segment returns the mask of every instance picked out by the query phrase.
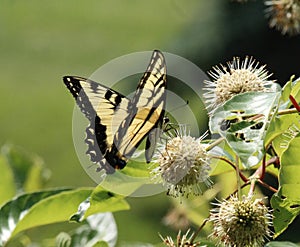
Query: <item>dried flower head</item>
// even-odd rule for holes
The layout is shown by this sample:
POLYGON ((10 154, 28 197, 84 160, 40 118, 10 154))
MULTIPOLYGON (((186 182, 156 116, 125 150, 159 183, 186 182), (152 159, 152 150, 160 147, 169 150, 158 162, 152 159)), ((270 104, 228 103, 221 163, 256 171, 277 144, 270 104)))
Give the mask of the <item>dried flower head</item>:
POLYGON ((185 234, 181 236, 181 232, 180 230, 177 236, 176 242, 174 243, 173 239, 169 236, 168 236, 165 238, 164 238, 161 236, 160 236, 163 241, 164 245, 170 247, 195 247, 200 246, 200 243, 198 242, 193 243, 192 241, 193 235, 192 233, 191 236, 187 236, 189 235, 189 229, 185 234))
POLYGON ((266 16, 270 19, 269 24, 271 28, 275 27, 276 29, 280 30, 282 34, 284 34, 295 35, 300 33, 300 0, 274 0, 270 1, 265 1, 265 5, 267 5, 268 6, 266 10, 266 16))
POLYGON ((262 246, 266 238, 271 237, 272 233, 268 227, 273 224, 271 223, 272 217, 268 209, 263 203, 262 199, 258 199, 254 200, 248 197, 243 197, 241 202, 237 197, 233 196, 228 199, 216 204, 218 207, 211 210, 210 221, 212 221, 214 225, 213 233, 209 237, 216 239, 219 245, 222 244, 229 247, 258 247, 262 246))
POLYGON ((209 178, 210 164, 210 159, 204 145, 200 141, 205 138, 206 134, 197 139, 186 134, 186 127, 181 126, 176 136, 168 139, 166 144, 159 147, 159 151, 155 157, 156 161, 159 165, 158 167, 154 168, 151 172, 153 179, 157 182, 161 182, 168 190, 168 194, 176 197, 179 196, 187 196, 192 193, 198 196, 201 192, 200 183, 204 183, 208 186, 212 185, 209 178))
POLYGON ((271 91, 271 87, 274 81, 268 80, 271 75, 265 69, 265 65, 259 67, 259 62, 257 62, 251 57, 247 57, 241 62, 239 57, 234 57, 232 61, 227 63, 227 67, 223 65, 213 67, 213 69, 207 73, 213 78, 213 81, 203 81, 206 85, 204 89, 206 90, 204 97, 206 98, 207 108, 211 111, 236 95, 247 92, 258 92, 271 91))

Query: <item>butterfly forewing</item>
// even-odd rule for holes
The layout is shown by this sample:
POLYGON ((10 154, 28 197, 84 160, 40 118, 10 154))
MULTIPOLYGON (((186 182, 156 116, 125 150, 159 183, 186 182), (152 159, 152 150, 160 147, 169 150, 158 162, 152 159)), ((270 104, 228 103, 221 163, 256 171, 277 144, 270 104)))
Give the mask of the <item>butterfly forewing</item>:
MULTIPOLYGON (((125 156, 130 157, 141 142, 150 132, 152 130, 157 127, 162 120, 163 119, 166 93, 166 68, 164 56, 158 51, 154 51, 146 72, 143 75, 138 86, 130 106, 129 114, 126 119, 122 123, 117 134, 115 137, 114 141, 117 145, 119 152, 125 156)), ((148 162, 151 155, 149 155, 146 151, 146 158, 148 162)))

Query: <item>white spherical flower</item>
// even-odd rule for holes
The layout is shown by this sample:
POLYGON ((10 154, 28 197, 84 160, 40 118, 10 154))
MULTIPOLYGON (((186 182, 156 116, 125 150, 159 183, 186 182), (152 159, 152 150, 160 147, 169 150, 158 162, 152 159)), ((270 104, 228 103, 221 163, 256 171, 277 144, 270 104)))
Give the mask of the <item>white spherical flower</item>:
POLYGON ((200 183, 204 183, 208 186, 212 185, 209 176, 210 167, 209 158, 205 146, 200 142, 206 135, 199 138, 195 138, 185 134, 185 130, 181 129, 176 137, 167 140, 167 144, 159 146, 159 151, 155 158, 159 166, 153 169, 151 173, 154 179, 158 182, 162 182, 168 189, 168 194, 176 197, 179 196, 187 196, 192 193, 196 195, 201 193, 200 183))
POLYGON ((265 70, 265 66, 259 66, 259 63, 255 61, 252 57, 247 57, 241 63, 239 57, 234 57, 232 62, 227 62, 227 67, 223 65, 213 67, 213 70, 207 73, 214 79, 211 81, 203 81, 206 85, 204 89, 206 92, 204 96, 206 100, 207 107, 209 111, 213 112, 214 109, 222 104, 236 95, 247 92, 256 92, 273 91, 272 86, 275 82, 271 80, 268 80, 271 75, 265 70))
POLYGON ((218 245, 223 245, 227 247, 258 247, 263 246, 265 239, 271 237, 272 233, 269 228, 272 224, 272 216, 268 209, 263 203, 262 199, 258 199, 254 200, 248 197, 243 197, 241 202, 237 197, 233 196, 228 199, 216 204, 218 207, 211 210, 210 221, 212 221, 214 225, 213 232, 210 237, 217 240, 218 245))

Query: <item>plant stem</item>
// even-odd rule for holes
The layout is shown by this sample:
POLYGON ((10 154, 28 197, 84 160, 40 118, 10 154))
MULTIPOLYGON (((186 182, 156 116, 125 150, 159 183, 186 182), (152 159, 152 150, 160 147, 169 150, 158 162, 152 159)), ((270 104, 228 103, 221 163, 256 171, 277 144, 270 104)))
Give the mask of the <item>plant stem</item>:
MULTIPOLYGON (((213 156, 210 158, 218 159, 222 160, 229 164, 235 171, 236 169, 236 167, 234 163, 231 163, 233 162, 229 160, 224 157, 218 156, 213 156)), ((244 182, 248 182, 248 178, 246 177, 245 176, 241 171, 239 171, 239 175, 244 182)))
POLYGON ((275 156, 271 158, 266 162, 266 167, 272 164, 274 164, 274 166, 278 168, 280 164, 279 163, 280 161, 278 156, 275 156))
POLYGON ((225 138, 221 137, 220 138, 216 140, 207 147, 206 146, 206 151, 209 151, 210 150, 214 147, 221 143, 225 138))
POLYGON ((264 178, 266 169, 266 154, 265 154, 262 161, 261 169, 261 173, 259 178, 262 179, 264 178))
POLYGON ((248 196, 252 197, 254 193, 256 181, 256 179, 251 179, 250 182, 251 180, 250 185, 250 190, 249 188, 248 196))
POLYGON ((208 218, 206 218, 203 222, 202 224, 197 230, 194 234, 191 240, 191 245, 193 243, 197 236, 203 228, 208 221, 208 218))
POLYGON ((299 113, 300 111, 300 107, 298 103, 295 98, 291 95, 290 94, 289 98, 292 103, 297 110, 299 113))
POLYGON ((298 113, 297 109, 293 108, 291 109, 287 109, 279 111, 278 111, 277 115, 284 115, 289 114, 298 113))
POLYGON ((241 185, 240 174, 239 163, 239 159, 238 155, 235 156, 236 160, 235 159, 236 166, 235 164, 236 168, 236 172, 237 184, 237 190, 238 198, 240 201, 242 197, 241 190, 241 185))
POLYGON ((275 193, 279 191, 278 190, 267 184, 259 179, 257 181, 263 186, 271 191, 275 193))

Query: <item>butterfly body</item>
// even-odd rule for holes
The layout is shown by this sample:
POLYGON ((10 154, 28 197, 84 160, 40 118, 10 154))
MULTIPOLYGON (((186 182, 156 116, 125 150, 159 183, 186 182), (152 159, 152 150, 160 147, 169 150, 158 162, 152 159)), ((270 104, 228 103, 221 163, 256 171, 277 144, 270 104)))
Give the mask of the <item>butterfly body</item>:
POLYGON ((113 173, 115 169, 121 169, 125 167, 128 160, 143 140, 147 137, 145 154, 147 163, 151 160, 155 143, 152 132, 161 125, 164 116, 165 100, 166 78, 166 67, 164 58, 161 52, 154 51, 147 69, 140 81, 132 99, 130 99, 112 89, 86 78, 74 76, 64 76, 63 81, 75 99, 78 106, 90 123, 86 130, 87 135, 85 141, 88 146, 87 154, 89 155, 92 162, 100 164, 98 170, 104 170, 108 173, 113 173))

